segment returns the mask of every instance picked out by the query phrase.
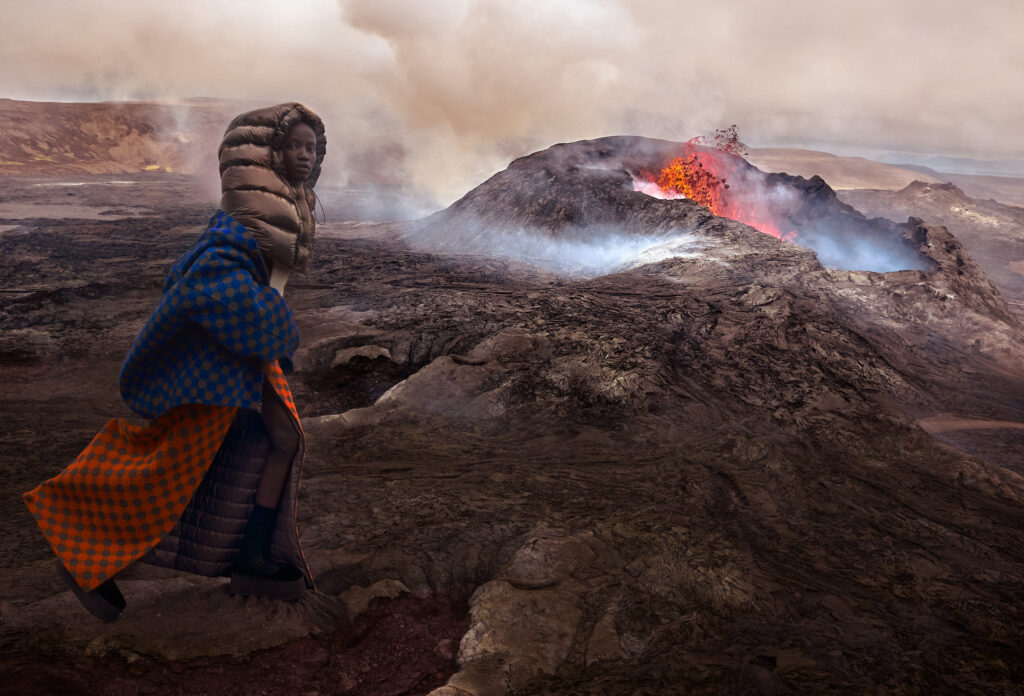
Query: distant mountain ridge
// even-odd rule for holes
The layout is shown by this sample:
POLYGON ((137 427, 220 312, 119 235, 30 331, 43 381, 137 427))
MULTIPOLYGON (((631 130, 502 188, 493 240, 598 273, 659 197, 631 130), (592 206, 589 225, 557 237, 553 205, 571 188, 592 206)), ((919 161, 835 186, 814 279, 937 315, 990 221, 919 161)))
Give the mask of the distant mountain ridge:
POLYGON ((1024 206, 1024 177, 953 173, 936 169, 919 164, 885 163, 861 157, 838 156, 824 152, 794 148, 751 148, 748 160, 764 171, 784 172, 809 178, 815 175, 821 176, 836 191, 867 189, 896 191, 906 187, 916 180, 932 183, 952 182, 969 196, 978 199, 992 199, 1007 205, 1024 206))
POLYGON ((83 173, 118 173, 153 170, 195 173, 215 160, 216 147, 226 124, 238 109, 238 104, 211 100, 191 100, 179 103, 143 102, 58 103, 30 102, 0 99, 0 175, 50 176, 83 173))
POLYGON ((976 158, 941 155, 925 155, 907 152, 890 152, 877 156, 878 162, 905 168, 915 168, 926 169, 953 174, 1014 177, 1024 177, 1024 160, 1014 159, 985 160, 976 158))
MULTIPOLYGON (((0 99, 0 175, 51 176, 158 171, 208 175, 216 172, 216 148, 226 125, 234 115, 257 104, 253 102, 204 98, 175 101, 97 102, 36 102, 0 99)), ((986 161, 940 156, 910 164, 892 163, 913 153, 890 152, 882 155, 894 162, 882 162, 860 157, 845 157, 814 150, 794 148, 750 148, 749 161, 765 172, 784 172, 809 178, 818 174, 835 190, 865 189, 900 190, 918 178, 930 182, 953 182, 972 198, 993 199, 1008 205, 1024 206, 1024 179, 1005 174, 1024 171, 1024 163, 1017 160, 986 161), (982 174, 947 173, 949 169, 970 167, 982 174)), ((381 203, 393 196, 402 199, 410 194, 405 178, 392 179, 380 172, 401 171, 401 144, 387 144, 370 149, 381 160, 368 157, 361 151, 342 166, 354 180, 373 182, 372 191, 358 191, 346 208, 358 208, 362 199, 381 199, 368 208, 383 211, 401 210, 401 204, 381 203)), ((430 207, 417 200, 416 210, 430 207)))
MULTIPOLYGON (((845 157, 818 151, 793 148, 750 148, 747 160, 765 172, 784 172, 809 178, 816 175, 821 177, 835 190, 874 188, 889 190, 897 190, 922 177, 918 171, 887 164, 883 164, 861 157, 845 157)), ((933 181, 941 181, 938 174, 933 181)))

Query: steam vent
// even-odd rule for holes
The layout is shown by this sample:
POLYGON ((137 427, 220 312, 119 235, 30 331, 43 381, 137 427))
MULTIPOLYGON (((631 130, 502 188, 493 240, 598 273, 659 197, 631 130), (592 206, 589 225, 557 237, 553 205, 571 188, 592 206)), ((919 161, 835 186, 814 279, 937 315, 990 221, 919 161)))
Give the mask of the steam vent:
POLYGON ((115 624, 100 624, 84 613, 53 573, 53 559, 16 495, 61 470, 109 418, 125 415, 113 386, 125 350, 158 301, 169 264, 191 245, 210 212, 193 178, 169 172, 76 176, 70 187, 10 177, 1 228, 0 362, 7 388, 0 397, 7 534, 0 586, 0 662, 12 693, 92 693, 99 682, 115 693, 431 694, 435 696, 760 694, 1020 694, 1024 680, 1024 324, 956 235, 925 216, 869 219, 842 202, 823 181, 760 171, 729 151, 629 136, 557 145, 515 161, 446 209, 412 223, 342 223, 343 213, 320 227, 309 274, 291 279, 286 295, 303 337, 290 381, 307 440, 297 524, 318 591, 293 604, 229 596, 223 580, 134 567, 119 581, 129 606, 115 624))

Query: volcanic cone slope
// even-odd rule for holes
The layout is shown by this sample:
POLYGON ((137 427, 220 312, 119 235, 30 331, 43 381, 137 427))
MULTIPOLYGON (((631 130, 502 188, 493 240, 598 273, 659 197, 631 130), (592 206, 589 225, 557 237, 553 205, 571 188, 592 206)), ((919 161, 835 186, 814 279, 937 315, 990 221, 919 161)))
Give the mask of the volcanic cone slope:
MULTIPOLYGON (((417 248, 503 255, 556 269, 592 275, 635 264, 640 251, 678 239, 683 235, 720 229, 711 210, 692 199, 664 199, 675 194, 657 186, 658 172, 682 153, 694 163, 689 172, 714 194, 702 200, 720 215, 745 222, 770 235, 798 243, 815 251, 824 265, 835 268, 884 271, 906 269, 931 270, 930 262, 890 221, 868 219, 836 198, 835 193, 818 176, 809 180, 785 174, 765 174, 737 156, 706 147, 638 137, 618 136, 558 145, 518 159, 446 209, 413 226, 408 238, 417 248)), ((744 245, 765 249, 765 240, 750 239, 744 245)))

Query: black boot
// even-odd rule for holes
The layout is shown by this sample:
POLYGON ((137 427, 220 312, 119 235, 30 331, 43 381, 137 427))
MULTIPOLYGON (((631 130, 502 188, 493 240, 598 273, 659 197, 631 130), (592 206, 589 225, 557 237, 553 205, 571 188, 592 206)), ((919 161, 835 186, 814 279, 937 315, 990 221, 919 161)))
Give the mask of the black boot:
POLYGON ((240 548, 232 567, 229 590, 232 594, 264 596, 286 600, 298 599, 305 591, 305 582, 300 571, 292 565, 277 562, 269 559, 268 548, 277 513, 276 509, 269 508, 256 504, 247 523, 240 548))
POLYGON ((243 532, 243 537, 235 563, 236 567, 251 568, 259 564, 265 554, 276 519, 277 510, 255 504, 243 532))

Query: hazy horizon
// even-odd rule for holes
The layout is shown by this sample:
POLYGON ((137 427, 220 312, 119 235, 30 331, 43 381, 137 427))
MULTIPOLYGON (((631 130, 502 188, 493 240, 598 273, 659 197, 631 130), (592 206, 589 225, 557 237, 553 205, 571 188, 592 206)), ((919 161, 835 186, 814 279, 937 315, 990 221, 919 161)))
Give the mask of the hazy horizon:
POLYGON ((440 0, 429 5, 386 0, 314 0, 295 6, 281 0, 141 4, 115 0, 78 4, 41 0, 6 4, 0 36, 0 97, 38 101, 169 100, 199 98, 275 102, 301 100, 319 111, 328 123, 332 160, 343 174, 366 162, 400 168, 393 177, 439 200, 448 200, 517 155, 555 143, 623 133, 682 140, 735 123, 750 146, 776 147, 818 143, 811 149, 903 152, 998 161, 1024 159, 1024 48, 1016 33, 1024 23, 1024 4, 1004 0, 988 3, 866 0, 854 6, 784 0, 768 4, 751 0, 681 6, 666 0, 537 0, 531 2, 440 0))

